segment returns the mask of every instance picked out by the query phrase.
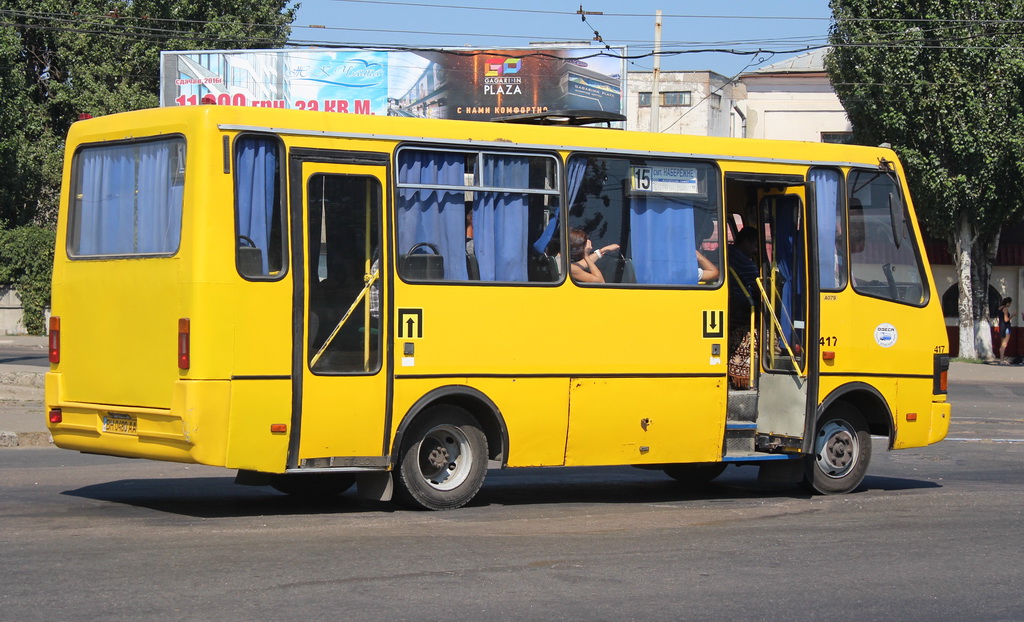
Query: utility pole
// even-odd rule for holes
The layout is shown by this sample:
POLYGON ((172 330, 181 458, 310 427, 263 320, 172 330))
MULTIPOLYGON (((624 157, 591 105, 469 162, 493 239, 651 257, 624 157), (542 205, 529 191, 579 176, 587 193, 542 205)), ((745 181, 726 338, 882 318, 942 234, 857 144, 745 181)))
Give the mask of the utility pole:
POLYGON ((659 89, 660 67, 661 30, 662 24, 662 11, 657 9, 655 23, 654 58, 654 66, 653 70, 650 113, 651 117, 650 126, 650 132, 660 132, 660 94, 659 89))

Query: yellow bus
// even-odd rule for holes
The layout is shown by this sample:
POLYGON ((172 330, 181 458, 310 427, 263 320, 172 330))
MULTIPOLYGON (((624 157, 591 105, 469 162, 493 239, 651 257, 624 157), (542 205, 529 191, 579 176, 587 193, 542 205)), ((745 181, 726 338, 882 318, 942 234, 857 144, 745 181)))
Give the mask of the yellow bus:
POLYGON ((900 164, 892 150, 856 146, 653 134, 542 124, 465 122, 214 106, 137 111, 77 122, 68 135, 54 270, 46 408, 55 445, 85 452, 237 468, 237 481, 298 494, 335 494, 357 483, 360 494, 430 509, 458 508, 475 497, 489 468, 623 464, 662 470, 685 483, 711 480, 730 464, 760 466, 762 475, 795 480, 820 493, 845 493, 860 486, 871 456, 871 435, 887 437, 889 449, 925 446, 945 438, 950 416, 945 384, 948 360, 945 325, 900 164))

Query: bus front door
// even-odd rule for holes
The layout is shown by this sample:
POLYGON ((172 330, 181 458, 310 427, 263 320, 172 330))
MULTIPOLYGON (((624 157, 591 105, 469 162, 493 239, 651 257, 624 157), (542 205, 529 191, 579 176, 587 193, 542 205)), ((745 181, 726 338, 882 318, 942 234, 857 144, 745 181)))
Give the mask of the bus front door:
POLYGON ((782 194, 763 194, 759 203, 762 246, 758 284, 761 314, 758 346, 762 372, 758 384, 757 432, 759 449, 798 451, 802 447, 806 420, 808 393, 807 356, 808 336, 808 277, 806 267, 806 222, 803 211, 802 188, 790 187, 782 194))
POLYGON ((381 303, 384 283, 381 213, 386 185, 386 161, 376 154, 340 154, 334 158, 330 152, 291 150, 292 233, 295 283, 293 370, 293 412, 288 465, 290 469, 383 468, 386 464, 384 445, 386 427, 387 363, 383 344, 386 309, 381 303))

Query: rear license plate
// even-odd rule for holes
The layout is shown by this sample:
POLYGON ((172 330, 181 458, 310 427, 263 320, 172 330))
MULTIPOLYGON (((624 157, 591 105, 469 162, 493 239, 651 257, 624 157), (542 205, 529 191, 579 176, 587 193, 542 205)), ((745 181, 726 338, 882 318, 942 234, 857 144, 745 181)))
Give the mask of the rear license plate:
POLYGON ((133 435, 137 435, 137 419, 129 415, 112 413, 108 413, 103 419, 103 431, 112 433, 133 435))

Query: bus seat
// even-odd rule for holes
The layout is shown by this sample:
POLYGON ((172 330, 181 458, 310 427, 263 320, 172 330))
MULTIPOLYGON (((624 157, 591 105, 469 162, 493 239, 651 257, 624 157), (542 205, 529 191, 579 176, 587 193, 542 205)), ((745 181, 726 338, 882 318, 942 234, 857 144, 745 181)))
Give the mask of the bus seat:
POLYGON ((479 264, 475 254, 467 253, 466 257, 468 280, 480 280, 479 264))
POLYGON ((444 259, 435 245, 428 243, 419 243, 411 247, 408 253, 401 255, 399 267, 401 276, 411 280, 444 280, 444 259), (419 252, 424 249, 428 249, 433 253, 419 252))
POLYGON ((637 282, 635 268, 631 259, 627 257, 623 257, 622 274, 621 283, 630 283, 634 284, 637 282))
POLYGON ((613 254, 609 253, 604 255, 595 262, 604 276, 607 283, 636 283, 636 278, 635 269, 630 258, 617 254, 613 254))
POLYGON ((240 245, 237 250, 238 268, 240 273, 247 276, 259 276, 264 275, 263 268, 263 263, 262 250, 254 246, 240 245))

